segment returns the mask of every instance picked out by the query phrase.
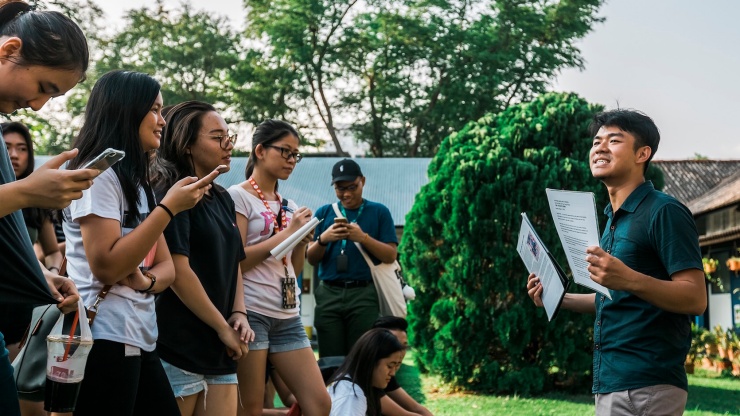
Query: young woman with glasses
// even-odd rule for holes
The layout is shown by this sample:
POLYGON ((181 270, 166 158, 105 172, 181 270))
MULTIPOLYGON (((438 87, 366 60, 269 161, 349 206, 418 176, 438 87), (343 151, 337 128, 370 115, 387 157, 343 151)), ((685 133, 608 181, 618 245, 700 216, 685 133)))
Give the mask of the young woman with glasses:
POLYGON ((252 141, 252 149, 246 169, 246 181, 228 189, 236 205, 238 227, 245 245, 246 258, 241 262, 244 284, 243 293, 249 321, 256 338, 249 344, 250 354, 240 361, 238 370, 240 394, 244 408, 240 410, 240 415, 262 415, 266 362, 268 358, 295 397, 305 416, 329 415, 331 405, 321 374, 299 315, 298 302, 299 289, 296 285, 296 277, 303 269, 306 247, 313 235, 308 236, 298 244, 290 254, 278 261, 269 252, 310 220, 313 212, 304 207, 300 208, 291 200, 283 198, 278 192, 278 180, 287 180, 301 159, 298 133, 290 124, 277 120, 267 120, 256 128, 252 141))
MULTIPOLYGON (((235 415, 237 411, 237 361, 247 353, 247 344, 254 336, 247 320, 239 262, 244 259, 243 245, 236 226, 234 203, 225 189, 215 184, 193 209, 175 216, 164 234, 172 256, 177 277, 170 290, 162 294, 157 301, 157 316, 160 332, 157 348, 182 415, 235 415)), ((226 172, 230 166, 230 157, 236 135, 229 135, 227 124, 211 105, 196 101, 187 101, 167 109, 162 144, 156 162, 155 190, 158 195, 165 192, 175 181, 188 176, 204 177, 215 171, 226 172)))

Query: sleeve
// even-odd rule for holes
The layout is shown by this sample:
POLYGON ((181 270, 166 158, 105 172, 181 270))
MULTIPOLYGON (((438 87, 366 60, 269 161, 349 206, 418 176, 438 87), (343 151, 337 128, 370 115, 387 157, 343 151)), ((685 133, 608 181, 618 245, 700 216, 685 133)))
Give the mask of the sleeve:
MULTIPOLYGON (((365 416, 367 409, 367 404, 366 399, 359 386, 353 384, 345 381, 338 383, 346 384, 350 384, 350 387, 346 386, 336 386, 338 391, 340 387, 342 392, 332 397, 331 416, 337 415, 348 416, 365 416), (353 393, 353 386, 357 391, 353 393)), ((330 388, 334 388, 334 386, 330 386, 330 388)))
POLYGON ((190 255, 190 217, 192 210, 187 210, 179 213, 173 218, 164 230, 164 235, 171 254, 180 254, 189 257, 190 255))
POLYGON ((669 275, 684 270, 693 268, 703 270, 696 226, 694 219, 689 210, 684 206, 677 203, 668 203, 660 208, 656 213, 652 221, 651 237, 653 245, 669 275))
POLYGON ((79 200, 74 200, 70 205, 70 219, 76 222, 81 218, 90 215, 95 215, 102 218, 114 219, 121 222, 121 213, 124 203, 122 191, 118 180, 113 170, 107 170, 97 177, 92 186, 88 189, 83 191, 82 196, 79 200))
POLYGON ((244 242, 242 241, 241 234, 236 223, 236 219, 235 202, 232 195, 228 192, 224 192, 224 198, 226 205, 228 209, 228 213, 234 227, 235 241, 238 242, 236 253, 237 262, 243 261, 246 257, 244 249, 244 242))
POLYGON ((379 215, 378 222, 378 226, 379 234, 377 238, 380 242, 398 244, 397 236, 395 230, 395 224, 393 219, 388 208, 383 205, 380 205, 379 215))
POLYGON ((331 224, 327 218, 327 209, 328 205, 321 206, 313 215, 321 221, 317 226, 314 232, 314 240, 317 240, 319 237, 331 224))

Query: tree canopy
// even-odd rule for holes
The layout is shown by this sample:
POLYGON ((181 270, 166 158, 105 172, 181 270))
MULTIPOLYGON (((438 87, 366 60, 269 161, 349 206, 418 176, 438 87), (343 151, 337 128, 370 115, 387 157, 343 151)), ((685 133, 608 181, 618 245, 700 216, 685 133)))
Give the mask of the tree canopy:
POLYGON ((282 118, 298 126, 307 137, 317 142, 332 142, 338 153, 346 153, 342 137, 352 137, 357 143, 365 143, 371 156, 432 156, 444 138, 467 122, 543 93, 561 69, 584 66, 579 49, 573 45, 603 19, 595 15, 603 0, 426 0, 422 1, 360 0, 243 0, 246 26, 237 32, 225 17, 193 10, 186 2, 178 9, 168 10, 162 1, 127 12, 124 28, 107 36, 100 26, 103 15, 91 0, 76 0, 68 4, 54 0, 59 6, 79 21, 91 41, 93 62, 86 82, 72 93, 65 108, 26 118, 48 137, 48 150, 60 151, 74 135, 92 83, 103 73, 113 69, 130 69, 152 74, 161 82, 166 105, 189 99, 199 99, 215 104, 228 120, 255 124, 267 118, 282 118))

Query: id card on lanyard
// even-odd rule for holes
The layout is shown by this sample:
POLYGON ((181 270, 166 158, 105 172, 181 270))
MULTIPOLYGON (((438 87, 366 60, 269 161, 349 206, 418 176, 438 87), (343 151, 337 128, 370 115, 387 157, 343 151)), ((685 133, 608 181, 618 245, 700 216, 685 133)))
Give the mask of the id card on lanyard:
MULTIPOLYGON (((340 254, 336 258, 336 269, 337 273, 345 273, 349 270, 348 257, 345 253, 346 246, 347 244, 347 240, 343 239, 341 243, 340 254)), ((356 216, 355 219, 350 222, 356 224, 364 208, 365 200, 363 199, 356 216)), ((338 206, 341 213, 343 217, 348 219, 344 208, 340 202, 338 206)))
MULTIPOLYGON (((287 256, 282 259, 285 277, 281 277, 282 307, 285 309, 292 309, 297 306, 296 285, 296 278, 290 276, 287 260, 287 256)), ((263 193, 254 179, 251 176, 248 180, 272 217, 274 225, 273 235, 284 230, 287 225, 287 215, 281 202, 278 216, 273 212, 265 198, 263 193)), ((276 193, 278 201, 282 201, 280 195, 276 193)))

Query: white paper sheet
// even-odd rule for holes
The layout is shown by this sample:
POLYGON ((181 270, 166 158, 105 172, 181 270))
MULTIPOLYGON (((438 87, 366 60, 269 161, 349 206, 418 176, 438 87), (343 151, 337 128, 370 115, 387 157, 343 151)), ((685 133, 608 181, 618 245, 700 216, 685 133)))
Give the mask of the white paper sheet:
POLYGON ((585 259, 587 246, 600 246, 599 232, 594 193, 551 189, 546 189, 547 195, 552 216, 572 273, 575 282, 600 293, 611 299, 609 289, 593 281, 587 269, 588 265, 585 259))
POLYGON ((302 240, 322 221, 315 217, 313 217, 310 221, 303 226, 297 231, 270 251, 273 256, 277 259, 280 260, 293 250, 294 247, 302 240))
POLYGON ((522 221, 518 239, 517 250, 529 273, 533 273, 538 276, 543 288, 541 298, 549 321, 551 321, 556 313, 567 289, 567 280, 550 255, 547 249, 536 232, 533 228, 526 214, 522 213, 522 221))

